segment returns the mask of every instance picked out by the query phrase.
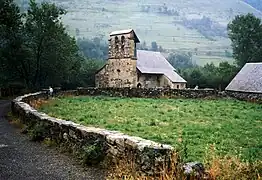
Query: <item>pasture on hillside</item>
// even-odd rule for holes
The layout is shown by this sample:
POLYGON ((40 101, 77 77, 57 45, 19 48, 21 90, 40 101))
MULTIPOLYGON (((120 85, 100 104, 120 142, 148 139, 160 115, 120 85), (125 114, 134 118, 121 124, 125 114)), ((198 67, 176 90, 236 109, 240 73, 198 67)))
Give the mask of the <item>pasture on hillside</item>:
POLYGON ((216 154, 223 156, 227 155, 232 156, 236 156, 241 159, 250 161, 261 160, 262 154, 262 105, 234 100, 224 99, 213 100, 195 99, 157 99, 135 98, 105 97, 104 96, 90 97, 78 96, 80 97, 73 97, 55 98, 42 105, 39 110, 45 112, 51 116, 73 121, 85 125, 105 128, 111 130, 117 130, 127 134, 140 137, 162 143, 170 144, 178 149, 185 161, 204 161, 210 152, 210 147, 213 147, 216 154))

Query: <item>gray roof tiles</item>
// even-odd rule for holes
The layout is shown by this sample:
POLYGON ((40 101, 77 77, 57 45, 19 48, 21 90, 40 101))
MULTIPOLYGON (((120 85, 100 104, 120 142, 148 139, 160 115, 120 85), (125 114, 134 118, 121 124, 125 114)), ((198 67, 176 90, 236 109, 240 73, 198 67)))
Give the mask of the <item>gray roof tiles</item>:
POLYGON ((160 52, 147 51, 143 50, 137 50, 137 68, 142 72, 140 73, 155 74, 163 74, 173 82, 186 82, 184 79, 175 72, 176 70, 165 58, 160 52))
POLYGON ((164 75, 166 76, 173 82, 186 83, 187 81, 183 79, 180 75, 176 74, 178 73, 174 71, 164 71, 164 75))
POLYGON ((262 93, 262 63, 247 63, 233 79, 230 83, 226 88, 226 90, 231 91, 251 92, 258 93, 262 93))

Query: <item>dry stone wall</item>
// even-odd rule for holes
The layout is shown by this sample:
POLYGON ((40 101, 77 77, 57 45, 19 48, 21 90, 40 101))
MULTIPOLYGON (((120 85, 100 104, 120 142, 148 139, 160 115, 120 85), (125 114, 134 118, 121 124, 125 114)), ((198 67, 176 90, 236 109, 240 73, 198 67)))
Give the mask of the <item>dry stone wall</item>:
MULTIPOLYGON (((31 101, 46 98, 46 94, 42 91, 37 93, 29 94, 18 97, 12 101, 12 110, 13 114, 18 115, 23 123, 27 126, 29 131, 38 139, 42 140, 47 138, 58 144, 66 145, 66 147, 81 154, 85 162, 89 164, 97 164, 104 161, 106 159, 111 159, 115 160, 123 158, 127 156, 134 160, 135 168, 147 174, 152 174, 157 172, 158 167, 163 167, 164 164, 168 163, 174 150, 171 146, 160 144, 137 137, 129 136, 116 131, 110 131, 103 129, 91 127, 87 127, 73 122, 51 117, 44 113, 38 111, 29 105, 31 101)), ((72 91, 67 94, 74 94, 78 91, 72 91)))
POLYGON ((151 88, 153 89, 141 88, 78 88, 78 95, 93 95, 95 96, 100 95, 111 96, 130 97, 151 98, 159 98, 163 97, 170 98, 215 98, 220 97, 220 95, 218 91, 214 90, 202 90, 182 89, 159 89, 151 88))
POLYGON ((206 99, 229 98, 251 102, 260 103, 262 103, 262 93, 249 93, 233 91, 226 91, 220 92, 216 90, 210 90, 200 89, 196 90, 192 89, 173 89, 141 88, 78 88, 76 94, 78 95, 82 95, 97 96, 102 95, 107 96, 128 97, 151 98, 189 98, 193 99, 198 98, 206 99))
POLYGON ((260 103, 261 105, 262 101, 262 93, 249 93, 245 92, 233 91, 227 91, 223 94, 226 94, 227 97, 231 97, 235 99, 251 102, 260 103))

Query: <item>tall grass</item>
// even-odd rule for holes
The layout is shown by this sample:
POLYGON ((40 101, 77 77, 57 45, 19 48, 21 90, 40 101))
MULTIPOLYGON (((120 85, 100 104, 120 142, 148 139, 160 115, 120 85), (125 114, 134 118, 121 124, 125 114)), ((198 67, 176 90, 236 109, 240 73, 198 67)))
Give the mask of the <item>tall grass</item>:
POLYGON ((168 168, 163 166, 162 172, 154 176, 144 175, 140 171, 136 171, 134 163, 127 158, 121 159, 117 163, 113 164, 109 170, 108 174, 107 179, 112 179, 135 180, 153 180, 157 179, 162 180, 193 180, 197 179, 220 180, 245 180, 249 179, 260 180, 262 172, 262 161, 250 162, 244 162, 236 157, 231 157, 227 156, 223 157, 216 155, 214 151, 211 148, 205 162, 206 169, 202 172, 193 171, 191 174, 186 174, 183 168, 183 162, 178 154, 174 154, 171 159, 171 164, 168 168))

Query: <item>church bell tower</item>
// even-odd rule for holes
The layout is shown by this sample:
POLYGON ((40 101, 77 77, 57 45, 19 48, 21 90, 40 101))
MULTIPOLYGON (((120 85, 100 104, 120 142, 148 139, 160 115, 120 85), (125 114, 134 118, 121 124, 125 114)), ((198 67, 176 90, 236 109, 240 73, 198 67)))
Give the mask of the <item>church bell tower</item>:
POLYGON ((139 40, 135 33, 132 29, 128 29, 130 30, 113 31, 115 32, 110 33, 109 44, 109 53, 108 55, 109 59, 113 59, 130 58, 134 59, 138 58, 135 56, 137 55, 136 50, 136 43, 139 43, 139 40))

